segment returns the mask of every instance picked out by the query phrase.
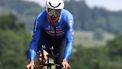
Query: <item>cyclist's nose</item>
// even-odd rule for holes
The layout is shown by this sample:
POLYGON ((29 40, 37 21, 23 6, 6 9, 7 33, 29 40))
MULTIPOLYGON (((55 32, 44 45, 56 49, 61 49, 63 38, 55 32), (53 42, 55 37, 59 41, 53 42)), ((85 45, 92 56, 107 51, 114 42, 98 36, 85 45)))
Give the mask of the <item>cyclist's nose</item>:
POLYGON ((52 15, 53 18, 57 16, 53 15, 52 15))

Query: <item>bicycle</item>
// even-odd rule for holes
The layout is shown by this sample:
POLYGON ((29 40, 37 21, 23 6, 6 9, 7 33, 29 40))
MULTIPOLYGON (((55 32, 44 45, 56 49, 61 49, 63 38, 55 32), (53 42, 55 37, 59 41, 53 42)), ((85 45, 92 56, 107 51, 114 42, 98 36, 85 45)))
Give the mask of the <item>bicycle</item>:
MULTIPOLYGON (((40 65, 39 66, 39 67, 43 66, 47 69, 52 69, 52 66, 56 66, 54 67, 58 66, 62 66, 58 64, 55 64, 54 62, 54 58, 58 55, 54 55, 53 52, 53 47, 49 48, 49 49, 51 52, 51 54, 48 54, 47 57, 48 57, 47 62, 40 65), (53 59, 53 63, 51 62, 50 61, 51 57, 53 59)), ((44 60, 44 51, 46 48, 43 44, 41 49, 42 59, 42 63, 44 60)), ((35 67, 34 69, 36 69, 35 67)), ((36 65, 36 67, 37 67, 37 66, 36 65)))

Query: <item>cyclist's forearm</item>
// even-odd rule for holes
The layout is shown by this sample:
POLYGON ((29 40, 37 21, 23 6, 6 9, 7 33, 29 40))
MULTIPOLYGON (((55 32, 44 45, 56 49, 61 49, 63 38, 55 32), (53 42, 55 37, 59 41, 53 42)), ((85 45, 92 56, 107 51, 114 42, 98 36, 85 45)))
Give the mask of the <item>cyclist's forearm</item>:
POLYGON ((32 40, 31 39, 29 50, 30 60, 34 60, 36 55, 37 48, 39 39, 39 36, 40 32, 37 32, 40 30, 36 31, 36 33, 34 33, 32 40))
POLYGON ((34 50, 30 49, 29 52, 30 60, 34 60, 36 56, 36 52, 34 50))
POLYGON ((67 45, 67 46, 65 50, 64 59, 68 60, 71 54, 73 46, 73 43, 71 42, 70 41, 67 45))
POLYGON ((34 60, 36 56, 36 52, 38 44, 39 39, 40 37, 41 31, 41 27, 40 23, 42 22, 38 22, 38 19, 36 19, 34 23, 33 36, 31 42, 30 41, 29 54, 30 60, 34 60))
POLYGON ((73 39, 74 31, 73 30, 69 30, 67 31, 66 42, 66 47, 64 57, 64 59, 68 60, 70 56, 72 51, 74 38, 73 39))

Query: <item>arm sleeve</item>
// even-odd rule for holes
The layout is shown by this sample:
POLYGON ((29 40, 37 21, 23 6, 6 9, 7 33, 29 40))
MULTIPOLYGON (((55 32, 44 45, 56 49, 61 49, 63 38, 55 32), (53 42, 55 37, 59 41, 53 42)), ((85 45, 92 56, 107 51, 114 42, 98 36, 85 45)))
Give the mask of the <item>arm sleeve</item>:
POLYGON ((38 44, 39 39, 40 37, 41 29, 40 25, 41 27, 40 22, 40 21, 36 19, 34 23, 34 26, 32 39, 30 43, 29 52, 29 54, 30 60, 34 60, 36 56, 36 52, 38 44))
POLYGON ((64 59, 68 60, 71 54, 73 46, 73 42, 74 28, 74 20, 72 15, 71 14, 69 18, 68 16, 68 21, 67 19, 68 22, 67 23, 68 27, 67 25, 66 38, 66 46, 64 54, 64 59))

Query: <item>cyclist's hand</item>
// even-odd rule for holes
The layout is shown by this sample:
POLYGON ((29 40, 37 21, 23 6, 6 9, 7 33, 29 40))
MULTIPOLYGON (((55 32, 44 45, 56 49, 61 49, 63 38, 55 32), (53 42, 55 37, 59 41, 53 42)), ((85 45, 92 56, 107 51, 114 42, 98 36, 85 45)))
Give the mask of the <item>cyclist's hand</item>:
MULTIPOLYGON (((40 62, 42 62, 42 54, 40 50, 37 55, 37 60, 40 62)), ((45 63, 48 58, 47 56, 48 54, 44 49, 43 53, 44 57, 43 62, 45 63)))
POLYGON ((70 66, 67 60, 64 59, 62 63, 62 67, 63 65, 62 69, 69 69, 70 67, 70 66))
POLYGON ((34 69, 34 61, 31 61, 30 63, 26 65, 26 69, 34 69))

